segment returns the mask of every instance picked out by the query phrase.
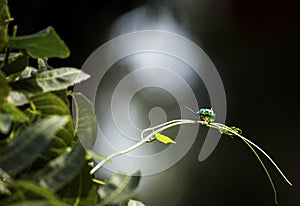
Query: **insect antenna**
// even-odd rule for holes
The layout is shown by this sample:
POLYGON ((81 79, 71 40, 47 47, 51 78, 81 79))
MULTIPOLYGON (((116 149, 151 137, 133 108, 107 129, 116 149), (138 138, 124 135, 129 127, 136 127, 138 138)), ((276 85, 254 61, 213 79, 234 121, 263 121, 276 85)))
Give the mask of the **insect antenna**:
POLYGON ((196 111, 189 107, 184 107, 187 109, 196 115, 197 115, 197 111, 196 111))

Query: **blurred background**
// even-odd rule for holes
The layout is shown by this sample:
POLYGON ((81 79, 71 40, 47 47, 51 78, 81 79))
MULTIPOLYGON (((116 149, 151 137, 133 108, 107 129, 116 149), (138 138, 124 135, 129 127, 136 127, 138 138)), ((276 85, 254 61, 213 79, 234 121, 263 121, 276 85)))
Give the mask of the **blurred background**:
MULTIPOLYGON (((15 20, 14 24, 18 25, 18 36, 33 33, 52 25, 71 50, 71 56, 66 59, 50 59, 49 64, 53 66, 71 66, 80 68, 89 55, 103 43, 120 34, 142 29, 160 28, 183 35, 199 45, 208 55, 218 70, 225 88, 227 100, 227 124, 242 128, 245 135, 254 139, 279 165, 295 186, 289 187, 270 164, 266 163, 277 188, 279 205, 291 206, 300 205, 300 165, 300 137, 298 128, 299 118, 299 63, 300 57, 299 46, 299 18, 297 8, 291 1, 254 0, 250 1, 226 0, 221 1, 213 0, 122 0, 99 1, 93 0, 77 3, 53 0, 9 1, 10 11, 15 20)), ((197 205, 223 206, 228 205, 274 205, 272 189, 263 170, 249 149, 237 139, 223 137, 214 151, 205 161, 199 162, 197 158, 203 142, 200 135, 187 155, 173 167, 161 173, 144 178, 135 197, 150 206, 170 205, 174 206, 197 205)))

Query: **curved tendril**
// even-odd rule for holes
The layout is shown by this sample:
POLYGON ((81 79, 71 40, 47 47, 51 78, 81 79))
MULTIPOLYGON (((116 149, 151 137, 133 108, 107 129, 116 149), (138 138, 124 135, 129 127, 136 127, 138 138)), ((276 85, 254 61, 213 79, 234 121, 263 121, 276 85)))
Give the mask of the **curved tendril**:
POLYGON ((187 109, 192 112, 192 113, 197 114, 197 112, 193 110, 193 109, 189 107, 184 107, 187 109))
POLYGON ((235 135, 239 137, 243 140, 246 141, 256 148, 265 155, 274 166, 284 179, 291 187, 292 185, 292 184, 283 173, 277 165, 267 153, 262 149, 254 143, 248 139, 244 137, 238 133, 234 131, 230 128, 225 125, 218 123, 211 123, 218 126, 219 126, 228 131, 233 133, 235 135))
POLYGON ((93 174, 102 167, 105 163, 113 158, 127 153, 134 150, 144 144, 149 141, 151 137, 152 137, 157 133, 161 132, 172 127, 183 124, 191 124, 199 122, 200 121, 180 119, 182 120, 173 120, 151 128, 149 128, 145 130, 147 131, 150 129, 152 130, 152 132, 139 142, 128 148, 121 151, 116 152, 108 156, 107 157, 107 158, 99 162, 90 172, 90 174, 93 174), (155 130, 152 128, 160 128, 156 130, 155 130))
POLYGON ((130 147, 126 149, 112 154, 108 156, 107 157, 107 158, 99 162, 90 172, 90 174, 93 174, 102 167, 105 163, 113 158, 127 153, 139 147, 145 143, 147 142, 145 137, 145 139, 144 139, 130 147))
POLYGON ((220 127, 217 129, 224 129, 228 131, 241 138, 245 144, 249 147, 259 161, 265 172, 268 177, 268 178, 273 190, 275 202, 276 206, 278 203, 277 198, 277 194, 275 186, 271 177, 266 167, 257 153, 252 146, 252 145, 260 151, 268 158, 278 171, 288 184, 292 186, 291 182, 287 179, 283 173, 269 155, 258 146, 254 143, 241 135, 235 131, 234 131, 229 127, 220 123, 211 123, 211 125, 206 125, 209 126, 220 127))
POLYGON ((275 167, 288 184, 292 186, 291 182, 287 179, 283 173, 269 155, 265 152, 258 146, 254 143, 241 135, 236 131, 229 127, 223 124, 214 122, 210 123, 204 121, 198 120, 180 119, 172 120, 153 127, 147 128, 142 131, 140 136, 142 140, 127 149, 120 151, 116 152, 110 155, 95 166, 90 172, 90 175, 94 173, 99 169, 108 161, 117 156, 125 154, 139 147, 150 140, 155 134, 163 131, 170 128, 184 124, 199 124, 215 129, 221 130, 225 130, 235 135, 242 139, 245 144, 249 147, 259 161, 265 172, 268 177, 270 183, 272 187, 274 194, 275 203, 278 204, 277 199, 277 194, 275 186, 271 177, 266 167, 257 153, 252 146, 256 148, 266 156, 275 167), (143 137, 145 132, 153 131, 144 138, 143 137))
POLYGON ((275 204, 278 205, 277 196, 277 194, 275 186, 273 181, 266 167, 257 153, 251 145, 251 144, 244 139, 242 139, 245 144, 250 148, 255 155, 257 159, 258 159, 266 174, 272 187, 274 195, 275 204))
POLYGON ((181 122, 185 120, 181 119, 175 119, 177 120, 172 120, 158 125, 153 127, 147 128, 142 131, 140 137, 141 139, 145 139, 143 137, 144 133, 148 131, 152 131, 158 128, 162 127, 166 125, 168 125, 175 122, 181 122))
POLYGON ((269 154, 268 156, 266 152, 265 152, 259 147, 255 144, 249 140, 245 138, 240 136, 241 135, 236 135, 238 136, 245 141, 246 141, 251 144, 264 154, 270 161, 278 171, 287 183, 291 186, 292 186, 292 184, 287 178, 276 164, 271 158, 270 156, 269 158, 269 154))

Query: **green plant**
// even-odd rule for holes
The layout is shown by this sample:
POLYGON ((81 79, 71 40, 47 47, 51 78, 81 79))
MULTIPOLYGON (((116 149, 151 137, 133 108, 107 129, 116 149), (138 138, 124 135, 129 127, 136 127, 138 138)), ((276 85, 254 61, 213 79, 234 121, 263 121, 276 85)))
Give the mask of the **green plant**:
POLYGON ((241 129, 214 122, 214 112, 209 109, 203 109, 196 113, 200 115, 200 120, 177 119, 143 130, 141 134, 141 140, 134 145, 124 150, 112 154, 107 157, 103 157, 90 151, 86 154, 83 146, 88 148, 95 142, 97 123, 93 106, 84 95, 70 91, 70 87, 89 78, 89 75, 75 68, 66 67, 58 68, 53 68, 46 63, 49 58, 67 58, 71 52, 55 31, 53 26, 31 35, 23 36, 17 36, 17 26, 9 36, 9 23, 13 20, 10 15, 7 0, 0 0, 0 201, 1 205, 10 205, 14 206, 23 205, 86 205, 90 206, 97 205, 111 205, 128 204, 128 206, 143 205, 143 203, 131 199, 140 179, 139 171, 131 176, 116 174, 104 182, 93 178, 93 174, 104 164, 115 157, 129 152, 149 142, 157 140, 165 144, 176 142, 161 133, 173 127, 186 124, 198 124, 218 130, 223 134, 232 137, 238 136, 251 150, 259 161, 268 177, 274 192, 275 203, 277 204, 277 193, 272 179, 267 169, 255 149, 259 150, 272 163, 287 182, 292 185, 271 158, 263 150, 250 140, 241 135, 241 129), (71 114, 70 105, 71 98, 75 104, 74 119, 71 114), (32 67, 29 63, 30 58, 37 61, 37 68, 32 67), (90 158, 100 159, 99 164, 94 167, 90 158), (80 142, 78 137, 85 138, 84 145, 80 142))
MULTIPOLYGON (((9 35, 9 24, 12 20, 6 0, 0 0, 0 205, 56 205, 60 206, 67 205, 96 205, 117 204, 128 201, 133 196, 133 190, 137 187, 139 180, 138 172, 134 177, 118 174, 113 175, 103 186, 95 183, 103 182, 94 179, 88 172, 91 168, 90 155, 87 155, 77 136, 82 136, 86 138, 86 142, 93 143, 97 127, 94 109, 90 102, 81 93, 74 93, 68 88, 89 78, 89 75, 78 69, 69 67, 53 68, 46 63, 49 58, 67 58, 71 52, 55 31, 52 26, 34 34, 23 36, 17 36, 17 27, 13 26, 13 33, 9 35), (76 114, 73 121, 71 113, 70 100, 74 101, 76 114), (29 64, 32 60, 37 62, 37 69, 29 64)), ((132 200, 131 205, 137 203, 132 200)))

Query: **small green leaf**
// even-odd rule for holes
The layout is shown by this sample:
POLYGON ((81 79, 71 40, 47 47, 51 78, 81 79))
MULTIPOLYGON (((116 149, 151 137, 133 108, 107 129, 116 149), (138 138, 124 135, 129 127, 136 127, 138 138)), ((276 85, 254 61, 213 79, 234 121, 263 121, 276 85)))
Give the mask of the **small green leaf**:
POLYGON ((146 205, 141 202, 136 200, 131 199, 128 201, 128 205, 126 206, 144 206, 146 205))
POLYGON ((99 194, 101 199, 100 204, 100 206, 118 204, 126 201, 132 197, 136 188, 137 188, 140 178, 140 172, 136 172, 133 176, 129 176, 122 174, 116 174, 106 181, 106 185, 100 187, 98 191, 99 194))
POLYGON ((34 181, 42 186, 50 189, 53 191, 57 191, 70 182, 78 173, 80 169, 85 161, 85 151, 82 147, 81 144, 77 143, 73 147, 72 149, 68 149, 62 154, 50 162, 42 169, 33 174, 30 175, 30 180, 34 181))
POLYGON ((28 191, 40 196, 49 201, 52 205, 59 206, 68 206, 60 200, 51 190, 47 189, 33 183, 27 181, 23 181, 19 180, 17 183, 17 187, 24 190, 28 191))
POLYGON ((54 91, 58 90, 65 89, 89 78, 91 76, 87 74, 76 68, 64 67, 65 68, 61 68, 40 72, 42 73, 38 73, 36 80, 37 80, 37 84, 41 87, 43 91, 54 91))
POLYGON ((97 193, 97 185, 92 182, 92 178, 89 172, 90 169, 86 163, 85 165, 81 170, 79 174, 72 180, 72 182, 65 187, 62 192, 63 196, 63 200, 66 204, 70 205, 85 206, 96 206, 98 205, 99 197, 97 193))
POLYGON ((4 103, 3 108, 2 107, 3 112, 9 115, 10 115, 11 119, 15 122, 23 123, 28 122, 29 122, 29 119, 24 112, 23 112, 19 109, 13 104, 6 102, 8 103, 4 103))
POLYGON ((49 27, 36 33, 31 35, 12 37, 9 40, 8 45, 10 48, 17 49, 21 49, 25 50, 28 55, 33 58, 50 58, 55 57, 62 58, 66 58, 69 56, 70 52, 68 48, 63 41, 56 32, 53 27, 49 27))
POLYGON ((15 90, 32 92, 32 93, 44 91, 43 92, 62 90, 81 82, 89 78, 91 76, 87 74, 78 69, 66 67, 63 68, 61 68, 50 70, 44 71, 39 73, 34 77, 23 79, 10 83, 11 87, 13 87, 15 90))
POLYGON ((93 105, 92 104, 85 96, 80 93, 75 93, 72 95, 74 102, 75 110, 75 114, 72 116, 75 116, 75 132, 77 132, 77 135, 85 149, 92 149, 93 146, 96 138, 97 132, 97 122, 93 105))
POLYGON ((13 82, 10 84, 14 89, 24 91, 24 90, 30 92, 37 92, 44 91, 42 92, 55 91, 65 89, 89 78, 91 76, 87 74, 78 69, 66 67, 62 68, 44 71, 37 74, 36 77, 26 78, 28 79, 23 79, 13 82))
POLYGON ((5 145, 1 145, 0 150, 0 167, 8 173, 11 174, 15 174, 17 173, 33 162, 48 144, 53 136, 66 122, 68 118, 64 117, 52 116, 37 121, 31 125, 23 129, 12 141, 5 145))
POLYGON ((155 136, 157 140, 165 144, 172 143, 170 144, 174 144, 177 143, 170 138, 166 136, 159 133, 155 133, 155 136))
POLYGON ((236 135, 233 133, 241 134, 242 132, 242 130, 238 128, 233 126, 234 127, 227 127, 226 125, 226 129, 223 128, 219 129, 220 133, 226 135, 230 136, 232 137, 236 135))

